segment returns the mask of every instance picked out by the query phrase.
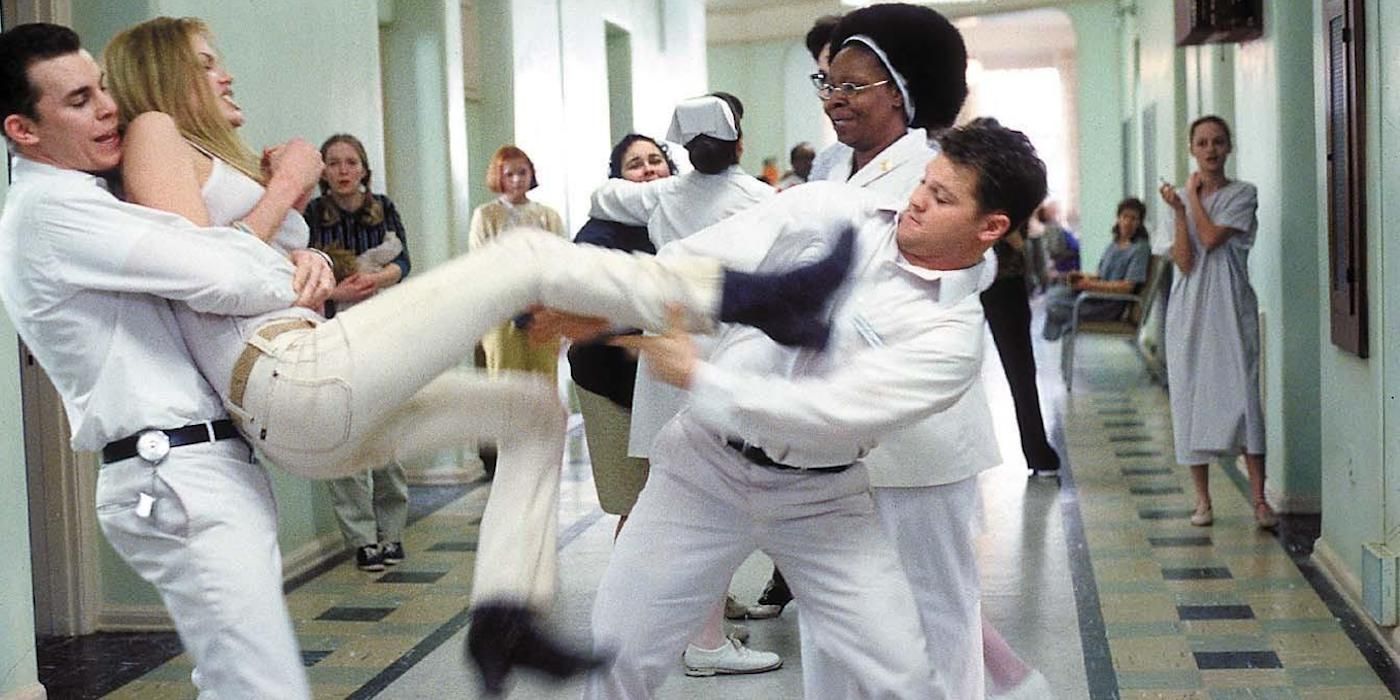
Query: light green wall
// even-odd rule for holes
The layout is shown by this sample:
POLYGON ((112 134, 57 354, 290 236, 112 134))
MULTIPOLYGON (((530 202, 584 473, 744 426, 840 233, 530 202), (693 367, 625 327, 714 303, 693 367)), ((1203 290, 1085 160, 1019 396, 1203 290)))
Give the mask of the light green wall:
MULTIPOLYGON (((26 469, 23 438, 18 337, 6 314, 0 313, 0 394, 0 524, 0 532, 6 532, 12 560, 0 572, 0 697, 23 691, 32 691, 38 679, 34 644, 34 616, 28 522, 26 469)), ((0 166, 0 202, 8 189, 8 164, 0 166)))
POLYGON ((706 91, 727 91, 740 97, 746 107, 743 121, 745 150, 740 163, 751 174, 760 175, 763 159, 771 157, 778 159, 780 173, 789 168, 788 156, 790 149, 799 142, 807 141, 819 150, 835 140, 808 77, 816 68, 801 39, 773 41, 713 44, 708 48, 709 85, 706 91))
POLYGON ((781 167, 787 163, 787 151, 790 147, 785 132, 785 120, 788 106, 783 98, 786 83, 784 70, 788 50, 793 41, 770 41, 712 45, 708 53, 709 81, 707 91, 724 91, 736 95, 743 101, 745 108, 742 124, 744 132, 744 152, 741 158, 741 166, 752 175, 761 174, 763 159, 776 157, 781 167))
POLYGON ((387 193, 395 201, 410 237, 414 265, 423 271, 465 249, 467 221, 461 211, 466 209, 467 185, 467 139, 464 123, 455 124, 449 120, 454 110, 460 110, 460 122, 465 122, 465 105, 461 91, 458 3, 438 0, 427 2, 392 2, 392 20, 382 28, 383 103, 389 107, 384 115, 387 193), (461 134, 455 134, 454 125, 461 128, 461 134))
POLYGON ((480 206, 495 197, 485 186, 485 173, 493 152, 501 145, 514 142, 513 76, 510 70, 512 46, 510 29, 512 20, 507 0, 482 0, 477 6, 478 21, 474 37, 464 37, 464 41, 478 41, 481 72, 479 96, 467 103, 468 146, 470 179, 469 202, 471 207, 480 206))
POLYGON ((1081 256, 1084 269, 1094 269, 1101 254, 1110 241, 1110 232, 1115 216, 1114 208, 1125 188, 1122 178, 1122 160, 1125 156, 1121 133, 1122 91, 1121 41, 1122 29, 1113 2, 1105 0, 1068 5, 1063 8, 1072 21, 1075 35, 1077 119, 1079 170, 1079 233, 1081 237, 1081 256))
POLYGON ((1315 174, 1312 168, 1294 167, 1300 154, 1307 158, 1315 152, 1313 111, 1310 97, 1313 83, 1311 8, 1303 3, 1269 3, 1265 18, 1265 37, 1235 47, 1234 68, 1235 104, 1250 106, 1247 119, 1235 121, 1235 176, 1257 185, 1259 194, 1259 232, 1251 257, 1250 272, 1263 316, 1263 391, 1268 443, 1269 491, 1290 511, 1315 512, 1319 506, 1318 441, 1318 312, 1322 293, 1317 284, 1318 258, 1296 252, 1312 249, 1318 239, 1315 174))
MULTIPOLYGON (((604 89, 607 73, 605 22, 628 31, 631 37, 633 126, 642 133, 662 138, 668 126, 672 107, 680 99, 702 93, 706 84, 704 3, 700 0, 509 0, 510 71, 513 75, 512 114, 508 115, 515 143, 525 150, 536 164, 541 185, 529 196, 559 210, 570 233, 586 221, 591 192, 606 178, 608 156, 611 146, 608 91, 604 89)), ((488 153, 500 144, 487 143, 488 153)))
MULTIPOLYGON (((1393 203, 1400 200, 1400 163, 1392 156, 1400 146, 1400 134, 1393 126, 1400 122, 1400 73, 1392 69, 1400 63, 1400 7, 1392 3, 1366 3, 1366 128, 1367 276, 1371 330, 1369 359, 1358 358, 1331 345, 1329 314, 1318 314, 1320 360, 1322 539, 1354 577, 1360 575, 1362 546, 1369 542, 1388 542, 1394 547, 1400 522, 1400 498, 1394 494, 1394 485, 1400 482, 1400 418, 1396 395, 1400 387, 1400 354, 1387 351, 1389 343, 1400 337, 1400 322, 1390 310, 1400 303, 1400 276, 1385 274, 1400 258, 1400 212, 1393 203)), ((1316 141, 1325 142, 1325 85, 1319 77, 1315 93, 1316 141)), ((1326 206, 1320 206, 1315 219, 1319 233, 1314 251, 1318 260, 1328 261, 1326 206)), ((1315 173, 1318 202, 1326 203, 1324 157, 1319 151, 1315 173)), ((1324 66, 1325 49, 1320 31, 1315 34, 1313 59, 1324 66)), ((1326 290, 1330 284, 1326 265, 1319 265, 1315 279, 1319 289, 1326 290)), ((1322 3, 1314 0, 1315 12, 1322 3)))

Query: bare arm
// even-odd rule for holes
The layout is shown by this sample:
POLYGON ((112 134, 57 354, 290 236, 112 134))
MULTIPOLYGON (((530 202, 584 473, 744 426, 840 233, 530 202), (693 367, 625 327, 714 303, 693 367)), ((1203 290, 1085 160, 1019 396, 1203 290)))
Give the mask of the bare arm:
POLYGON ((318 180, 323 170, 323 166, 318 149, 299 138, 267 151, 264 157, 264 166, 270 173, 263 197, 242 219, 258 237, 267 242, 274 239, 288 212, 295 208, 304 207, 304 199, 318 180))
POLYGON ((1194 265, 1194 251, 1190 242, 1187 226, 1185 206, 1175 188, 1169 184, 1163 183, 1159 190, 1160 195, 1165 203, 1173 209, 1174 234, 1170 252, 1173 261, 1181 274, 1189 274, 1194 265))
POLYGON ((138 116, 129 124, 124 138, 122 172, 123 184, 127 201, 181 215, 199 227, 209 226, 211 221, 201 193, 201 184, 192 159, 196 151, 183 139, 170 115, 159 112, 148 112, 138 116))
POLYGON ((1131 294, 1138 283, 1131 280, 1105 280, 1100 278, 1083 277, 1073 285, 1076 290, 1108 293, 1131 294))
POLYGON ((1199 199, 1193 195, 1195 206, 1191 213, 1195 224, 1197 232, 1203 246, 1208 252, 1222 245, 1232 236, 1241 232, 1237 229, 1216 225, 1206 211, 1200 206, 1199 199))

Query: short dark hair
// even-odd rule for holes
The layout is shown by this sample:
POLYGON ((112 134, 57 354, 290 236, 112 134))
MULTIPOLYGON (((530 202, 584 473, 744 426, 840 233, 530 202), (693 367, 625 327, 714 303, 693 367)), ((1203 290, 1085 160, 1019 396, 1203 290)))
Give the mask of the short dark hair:
POLYGON ((1024 133, 1004 127, 993 118, 978 118, 964 125, 946 130, 937 136, 942 155, 957 165, 974 170, 977 178, 975 194, 982 211, 1003 211, 1010 219, 1009 231, 1018 229, 1044 199, 1047 192, 1045 165, 1024 133))
POLYGON ((45 23, 31 23, 18 25, 0 34, 0 121, 13 114, 18 114, 37 120, 36 104, 40 96, 30 82, 28 72, 29 67, 38 62, 78 52, 81 48, 79 37, 72 29, 60 25, 45 23))
POLYGON ((789 153, 789 162, 796 160, 800 155, 807 154, 811 157, 815 157, 816 152, 813 146, 809 142, 803 141, 793 146, 789 153))
POLYGON ((635 133, 629 133, 620 140, 612 149, 609 161, 609 178, 622 178, 623 157, 632 144, 638 141, 646 141, 656 146, 663 156, 672 174, 676 174, 677 168, 666 145, 648 136, 635 133))
POLYGON ((851 36, 862 35, 870 37, 888 57, 890 63, 905 79, 914 111, 909 127, 941 129, 953 124, 967 97, 967 49, 961 33, 946 17, 928 7, 896 3, 873 5, 852 11, 843 17, 830 36, 833 56, 851 36))
POLYGON ((805 44, 807 49, 812 57, 813 61, 819 60, 822 49, 828 44, 834 29, 841 19, 840 15, 825 15, 816 19, 814 23, 805 36, 805 44))
POLYGON ((1194 120, 1190 125, 1188 132, 1188 145, 1194 138, 1194 133, 1197 127, 1206 123, 1212 123, 1217 125, 1224 131, 1228 144, 1233 145, 1233 138, 1229 124, 1222 117, 1215 115, 1205 115, 1194 120))
MULTIPOLYGON (((707 174, 718 174, 739 161, 738 140, 726 141, 703 134, 693 138, 684 145, 687 150, 691 164, 697 171, 707 174)), ((744 108, 742 101, 737 97, 727 92, 717 91, 709 94, 726 102, 734 115, 736 132, 740 139, 743 134, 741 124, 744 108)))

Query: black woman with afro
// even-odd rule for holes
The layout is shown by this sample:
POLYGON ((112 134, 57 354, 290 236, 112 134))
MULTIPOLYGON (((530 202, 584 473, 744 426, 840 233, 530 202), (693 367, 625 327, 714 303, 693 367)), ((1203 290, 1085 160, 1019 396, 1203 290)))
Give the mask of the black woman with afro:
POLYGON ((830 35, 831 57, 827 75, 814 80, 826 114, 849 155, 827 173, 825 178, 888 193, 898 201, 908 197, 920 179, 924 165, 935 155, 928 142, 936 132, 952 125, 968 94, 966 77, 967 53, 961 34, 944 16, 926 7, 904 4, 880 4, 846 13, 830 35))

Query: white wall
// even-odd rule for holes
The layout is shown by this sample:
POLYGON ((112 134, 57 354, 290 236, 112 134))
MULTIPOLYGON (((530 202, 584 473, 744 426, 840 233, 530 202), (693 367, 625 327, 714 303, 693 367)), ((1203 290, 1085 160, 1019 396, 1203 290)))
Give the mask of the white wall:
POLYGON ((676 101, 705 92, 706 78, 704 5, 696 0, 515 0, 512 25, 515 42, 515 140, 536 162, 542 186, 531 196, 559 209, 571 234, 586 220, 591 192, 605 179, 611 146, 607 81, 605 21, 629 32, 632 54, 633 131, 663 139, 676 101))

